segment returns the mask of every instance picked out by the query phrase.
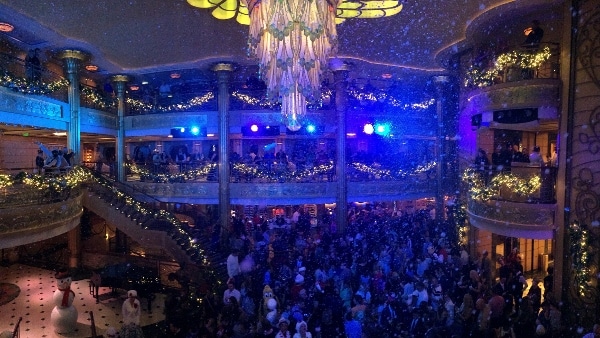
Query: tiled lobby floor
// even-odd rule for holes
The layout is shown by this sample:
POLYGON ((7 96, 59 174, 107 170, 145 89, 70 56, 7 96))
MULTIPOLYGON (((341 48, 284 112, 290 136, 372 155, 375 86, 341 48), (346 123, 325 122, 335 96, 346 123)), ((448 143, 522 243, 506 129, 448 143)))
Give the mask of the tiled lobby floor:
MULTIPOLYGON (((4 305, 0 305, 0 332, 13 330, 20 317, 22 317, 20 332, 20 338, 67 337, 92 337, 91 329, 90 312, 93 312, 97 335, 104 335, 107 328, 111 326, 119 329, 122 323, 121 308, 125 291, 116 298, 110 297, 108 288, 100 288, 100 303, 97 304, 90 291, 87 279, 72 282, 71 287, 76 296, 73 304, 78 312, 78 318, 76 331, 70 334, 60 335, 55 333, 50 318, 51 313, 54 306, 52 299, 53 294, 56 289, 56 280, 52 271, 24 265, 14 264, 8 267, 0 266, 0 283, 9 283, 17 285, 20 289, 18 297, 4 305)), ((148 305, 142 300, 143 309, 140 324, 144 326, 157 323, 164 319, 163 309, 164 301, 164 295, 158 294, 152 305, 153 309, 150 315, 146 310, 148 305)))

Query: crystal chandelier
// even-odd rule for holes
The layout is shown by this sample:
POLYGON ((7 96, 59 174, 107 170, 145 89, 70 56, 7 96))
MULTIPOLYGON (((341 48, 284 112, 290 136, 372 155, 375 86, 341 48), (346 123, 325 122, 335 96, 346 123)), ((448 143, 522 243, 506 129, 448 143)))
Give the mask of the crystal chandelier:
POLYGON ((268 96, 281 102, 281 110, 289 129, 295 131, 301 128, 301 119, 306 113, 306 104, 320 97, 321 74, 326 67, 328 59, 335 56, 337 44, 336 25, 349 18, 376 18, 394 15, 402 10, 401 1, 357 0, 187 0, 190 5, 201 8, 214 8, 212 14, 217 19, 230 19, 236 16, 236 21, 250 26, 248 44, 250 56, 257 58, 261 76, 266 82, 268 96))
POLYGON ((267 84, 267 92, 270 97, 280 99, 282 113, 290 130, 295 131, 301 128, 299 119, 306 114, 306 100, 312 101, 320 96, 320 76, 327 63, 328 58, 335 53, 337 36, 335 18, 338 1, 316 0, 311 1, 299 0, 248 0, 247 4, 250 18, 249 53, 258 59, 261 74, 267 84))

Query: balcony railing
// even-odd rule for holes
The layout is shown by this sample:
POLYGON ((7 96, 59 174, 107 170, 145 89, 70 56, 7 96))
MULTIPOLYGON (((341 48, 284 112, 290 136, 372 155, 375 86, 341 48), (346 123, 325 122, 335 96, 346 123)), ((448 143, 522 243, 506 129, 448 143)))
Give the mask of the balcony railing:
POLYGON ((472 65, 466 72, 463 82, 465 87, 476 88, 486 87, 491 85, 532 79, 554 79, 559 78, 560 61, 559 45, 556 43, 544 43, 536 46, 520 46, 516 47, 510 51, 492 56, 490 62, 492 66, 482 67, 472 65))
POLYGON ((530 165, 526 163, 521 163, 513 162, 510 168, 503 168, 503 170, 498 170, 496 166, 492 165, 484 166, 477 166, 466 170, 463 174, 463 180, 467 185, 469 189, 469 199, 474 201, 485 202, 491 200, 533 204, 537 203, 546 204, 552 204, 556 203, 555 191, 557 167, 548 166, 530 165))
POLYGON ((0 53, 0 85, 20 93, 43 95, 64 102, 68 102, 68 93, 67 95, 68 82, 64 77, 41 65, 33 69, 23 59, 4 53, 0 53))

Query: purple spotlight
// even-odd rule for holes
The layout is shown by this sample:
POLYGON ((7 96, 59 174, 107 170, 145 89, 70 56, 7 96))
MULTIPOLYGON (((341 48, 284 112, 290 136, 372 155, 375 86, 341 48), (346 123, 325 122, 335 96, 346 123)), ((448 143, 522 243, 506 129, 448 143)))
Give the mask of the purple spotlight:
POLYGON ((257 132, 258 130, 258 126, 256 124, 252 124, 250 128, 252 132, 257 132))
POLYGON ((364 133, 370 135, 374 132, 374 128, 372 124, 368 123, 369 124, 365 124, 363 129, 364 133))

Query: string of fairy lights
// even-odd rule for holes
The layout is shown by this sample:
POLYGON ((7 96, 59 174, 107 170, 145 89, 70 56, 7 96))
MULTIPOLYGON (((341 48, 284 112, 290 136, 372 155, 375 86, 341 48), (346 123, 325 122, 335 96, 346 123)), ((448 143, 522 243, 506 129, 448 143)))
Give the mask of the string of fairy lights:
POLYGON ((468 193, 471 199, 484 202, 499 196, 501 190, 521 196, 529 196, 538 191, 541 186, 541 179, 540 175, 535 175, 529 178, 522 178, 510 173, 499 173, 490 179, 489 183, 485 184, 482 173, 474 169, 470 168, 463 172, 462 181, 468 185, 469 189, 468 193))
POLYGON ((96 175, 88 168, 84 167, 76 166, 69 171, 56 177, 49 177, 38 174, 30 174, 23 172, 13 176, 5 174, 0 174, 0 188, 7 188, 18 184, 20 189, 26 187, 43 193, 46 192, 52 193, 64 191, 81 185, 82 183, 94 181, 104 188, 104 191, 111 191, 110 203, 116 208, 146 229, 148 229, 147 220, 164 220, 172 225, 169 234, 194 261, 207 267, 210 263, 203 250, 185 228, 183 223, 177 219, 175 215, 165 210, 154 210, 147 207, 142 203, 136 200, 131 196, 115 187, 112 182, 102 176, 96 175))
POLYGON ((196 168, 183 171, 179 173, 169 174, 171 173, 154 173, 147 169, 141 168, 134 163, 128 163, 124 165, 134 174, 139 175, 140 179, 145 181, 149 181, 157 183, 170 183, 183 182, 197 179, 197 178, 206 176, 217 168, 217 163, 208 163, 196 168))
POLYGON ((16 76, 5 70, 2 70, 0 77, 0 86, 8 88, 12 90, 23 94, 44 95, 51 93, 64 88, 67 88, 69 84, 68 80, 63 77, 51 82, 37 81, 32 81, 22 77, 16 76))
MULTIPOLYGON (((74 188, 85 182, 94 181, 112 194, 121 203, 110 202, 118 209, 128 217, 140 224, 144 229, 148 229, 146 221, 162 219, 172 225, 168 235, 196 262, 208 267, 210 263, 204 251, 186 229, 183 223, 173 214, 165 210, 152 210, 126 193, 118 189, 107 179, 94 173, 88 168, 76 166, 65 174, 57 177, 48 177, 38 174, 29 174, 22 172, 16 175, 0 174, 0 188, 5 189, 18 183, 36 190, 54 192, 74 188)), ((568 229, 571 245, 569 249, 572 262, 575 283, 579 294, 584 297, 590 281, 590 257, 588 253, 589 237, 587 226, 576 221, 570 224, 568 229)), ((509 174, 500 174, 498 181, 490 184, 493 190, 497 191, 498 186, 512 187, 514 193, 523 193, 539 187, 539 183, 522 183, 526 180, 517 180, 509 174), (529 184, 529 188, 516 187, 521 184, 525 185, 529 184)), ((453 216, 458 234, 458 244, 465 245, 467 238, 466 205, 456 201, 453 210, 453 216)), ((463 174, 463 178, 471 187, 478 185, 477 189, 470 189, 470 197, 479 200, 486 200, 494 194, 484 191, 483 182, 476 171, 469 169, 463 174)), ((139 174, 145 171, 130 165, 130 170, 137 170, 139 174)), ((214 164, 210 164, 200 170, 210 170, 214 164)), ((331 170, 330 166, 325 165, 320 170, 331 170)))
MULTIPOLYGON (((333 163, 322 164, 314 167, 300 170, 270 170, 264 167, 259 167, 242 163, 235 163, 232 167, 232 174, 248 179, 264 179, 272 181, 283 181, 287 182, 304 181, 314 178, 321 175, 333 173, 334 167, 333 163)), ((124 165, 134 174, 139 175, 140 180, 157 183, 175 183, 195 180, 199 178, 204 177, 217 169, 217 163, 208 163, 196 168, 190 169, 177 173, 157 173, 138 166, 134 163, 128 163, 124 165)), ((361 173, 377 179, 400 179, 429 172, 435 168, 436 162, 428 162, 428 163, 417 165, 413 170, 399 169, 382 169, 370 166, 360 163, 354 163, 348 165, 350 167, 361 173)))
POLYGON ((464 84, 465 87, 484 87, 492 85, 502 72, 512 67, 517 67, 521 69, 536 69, 545 62, 549 60, 552 54, 548 45, 538 52, 524 51, 513 51, 498 55, 494 63, 493 67, 486 69, 480 69, 473 65, 466 73, 464 84))
POLYGON ((590 282, 590 271, 591 273, 590 265, 591 261, 588 253, 589 243, 589 236, 587 226, 576 221, 570 224, 568 229, 570 238, 570 255, 572 258, 572 264, 574 276, 574 280, 577 287, 578 294, 581 296, 585 296, 587 292, 587 287, 590 282))
POLYGON ((469 225, 467 221, 467 205, 459 200, 455 200, 453 204, 452 215, 457 234, 457 244, 459 247, 463 245, 467 245, 469 225))
POLYGON ((135 198, 114 186, 111 181, 99 175, 94 175, 90 169, 86 169, 88 176, 107 191, 111 191, 111 195, 115 196, 118 202, 111 202, 115 207, 131 219, 136 221, 139 225, 145 229, 149 229, 148 221, 155 220, 163 220, 169 223, 171 226, 168 232, 171 237, 188 255, 192 260, 204 266, 209 266, 210 262, 205 252, 187 230, 184 224, 172 213, 163 209, 156 210, 148 207, 143 203, 136 200, 135 198))
MULTIPOLYGON (((44 95, 67 88, 70 84, 66 78, 60 78, 51 82, 33 81, 24 77, 15 76, 7 70, 2 70, 0 77, 0 86, 5 87, 23 94, 44 95)), ((349 97, 364 103, 384 103, 392 107, 414 111, 429 109, 435 102, 435 99, 426 99, 420 102, 405 102, 394 96, 384 90, 367 88, 363 89, 349 88, 348 93, 349 97)), ((201 108, 215 99, 214 91, 209 91, 201 95, 194 97, 183 102, 179 102, 168 105, 161 105, 129 97, 125 100, 130 109, 139 112, 164 112, 187 111, 201 108)), ((105 95, 96 88, 87 86, 80 86, 80 93, 83 99, 102 109, 113 109, 117 106, 118 98, 105 95)), ((278 109, 279 104, 265 96, 258 94, 254 96, 235 89, 231 94, 232 98, 238 100, 249 108, 278 109)), ((323 88, 320 99, 310 105, 309 109, 317 109, 322 107, 324 102, 330 102, 333 95, 332 89, 323 88)), ((541 63, 536 58, 531 64, 541 63)))

